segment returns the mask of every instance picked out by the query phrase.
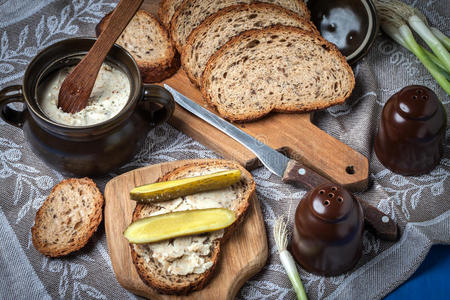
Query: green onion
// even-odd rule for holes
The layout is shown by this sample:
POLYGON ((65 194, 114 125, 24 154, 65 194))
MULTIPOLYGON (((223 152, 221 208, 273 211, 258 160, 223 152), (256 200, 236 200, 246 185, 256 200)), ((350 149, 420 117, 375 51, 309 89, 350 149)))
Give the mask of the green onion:
POLYGON ((308 300, 297 269, 296 264, 292 256, 287 249, 287 228, 286 224, 281 216, 275 220, 274 231, 274 235, 276 244, 278 248, 279 253, 282 264, 285 269, 297 295, 297 300, 308 300))
MULTIPOLYGON (((388 26, 384 23, 383 22, 382 27, 383 31, 387 34, 395 41, 402 46, 412 52, 408 45, 407 44, 403 39, 397 27, 392 26, 388 26)), ((437 57, 432 53, 426 49, 425 49, 419 45, 432 62, 444 71, 445 71, 445 67, 437 57)), ((446 74, 449 75, 450 77, 450 74, 446 74)))
POLYGON ((427 19, 426 18, 418 9, 414 8, 414 12, 416 15, 418 17, 424 22, 426 26, 428 26, 431 31, 434 35, 434 36, 438 38, 443 45, 444 45, 446 49, 450 51, 450 39, 438 29, 434 27, 430 26, 427 19))
POLYGON ((427 44, 438 58, 442 61, 440 62, 445 65, 447 71, 450 72, 450 54, 447 50, 438 39, 434 35, 428 27, 424 24, 422 20, 415 15, 409 16, 409 24, 419 35, 427 44))
POLYGON ((447 49, 448 50, 450 51, 450 38, 448 37, 438 29, 434 27, 431 27, 430 29, 432 32, 441 42, 447 49))
MULTIPOLYGON (((448 95, 450 95, 450 82, 449 82, 446 70, 450 67, 450 55, 447 61, 444 52, 440 51, 441 55, 437 55, 435 51, 436 56, 422 48, 416 41, 412 32, 404 20, 405 11, 408 10, 403 8, 405 5, 410 9, 407 5, 401 2, 401 4, 394 4, 399 1, 389 1, 381 0, 377 2, 377 8, 380 18, 382 30, 395 41, 406 48, 418 57, 418 58, 448 95)), ((415 23, 418 19, 425 28, 427 26, 416 13, 413 19, 415 23)), ((429 29, 428 31, 433 35, 429 29)), ((436 41, 437 39, 433 36, 436 41)))
POLYGON ((440 70, 447 79, 450 79, 450 73, 447 72, 444 65, 441 62, 435 55, 426 49, 425 49, 419 45, 428 57, 436 66, 440 68, 440 70))
POLYGON ((419 11, 400 1, 396 0, 380 0, 377 5, 391 11, 396 14, 408 23, 411 27, 425 42, 431 49, 445 67, 446 71, 450 72, 450 55, 446 48, 442 44, 438 38, 434 35, 428 26, 425 16, 419 11))

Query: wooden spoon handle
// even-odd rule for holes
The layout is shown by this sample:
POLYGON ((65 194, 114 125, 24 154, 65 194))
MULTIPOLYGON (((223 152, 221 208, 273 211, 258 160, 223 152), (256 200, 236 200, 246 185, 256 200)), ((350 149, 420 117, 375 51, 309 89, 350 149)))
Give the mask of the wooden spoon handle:
POLYGON ((114 43, 126 27, 144 0, 121 0, 115 8, 105 29, 100 35, 86 56, 85 56, 65 79, 59 91, 58 106, 65 112, 75 113, 85 108, 95 83, 100 68, 106 56, 114 43))
MULTIPOLYGON (((89 51, 89 55, 85 56, 76 68, 80 67, 80 65, 89 66, 91 70, 100 69, 101 66, 109 50, 121 34, 133 17, 144 0, 121 0, 116 7, 111 15, 108 23, 104 31, 99 36, 97 40, 89 51)), ((88 72, 90 76, 94 76, 97 77, 97 72, 88 72)))
POLYGON ((109 18, 107 25, 104 31, 102 31, 97 40, 93 46, 90 51, 96 51, 101 55, 102 59, 97 58, 96 61, 94 54, 85 60, 91 59, 97 63, 98 59, 99 60, 103 61, 111 47, 121 34, 131 20, 134 15, 141 5, 144 0, 121 0, 116 7, 109 18), (108 49, 108 51, 104 51, 104 49, 108 49))

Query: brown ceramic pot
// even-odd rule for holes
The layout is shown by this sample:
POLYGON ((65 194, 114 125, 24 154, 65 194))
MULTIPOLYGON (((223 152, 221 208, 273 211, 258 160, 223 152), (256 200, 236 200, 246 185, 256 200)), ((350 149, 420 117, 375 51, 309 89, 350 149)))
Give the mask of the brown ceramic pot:
POLYGON ((29 65, 25 73, 22 86, 10 86, 0 91, 0 115, 3 120, 12 125, 21 128, 33 151, 49 165, 65 174, 72 174, 80 176, 90 176, 103 175, 117 168, 129 160, 137 151, 150 129, 168 120, 174 111, 174 100, 170 93, 162 87, 155 85, 143 85, 137 64, 129 53, 115 44, 108 54, 106 61, 124 71, 130 81, 130 96, 126 105, 118 115, 104 122, 89 126, 70 126, 57 123, 49 119, 41 110, 37 102, 36 96, 39 85, 51 72, 66 66, 75 65, 94 43, 96 39, 88 38, 74 38, 59 42, 47 48, 38 54, 29 65), (13 102, 21 102, 25 104, 25 108, 20 111, 6 105, 13 102))
POLYGON ((379 26, 376 9, 372 0, 336 0, 332 1, 326 0, 316 0, 312 1, 308 1, 308 7, 311 12, 311 19, 321 33, 324 38, 335 44, 346 58, 349 64, 354 64, 367 54, 374 42, 376 38, 379 26))
POLYGON ((391 97, 384 106, 381 117, 380 124, 375 140, 374 149, 378 158, 384 166, 396 173, 404 175, 420 175, 430 172, 439 162, 443 155, 447 122, 447 117, 445 109, 433 91, 426 87, 417 85, 406 87, 391 97))
POLYGON ((295 214, 294 232, 291 243, 291 251, 297 262, 307 271, 326 276, 335 276, 352 269, 358 261, 362 253, 362 237, 364 222, 363 210, 360 203, 347 190, 336 184, 327 183, 320 185, 311 191, 300 201, 295 214))

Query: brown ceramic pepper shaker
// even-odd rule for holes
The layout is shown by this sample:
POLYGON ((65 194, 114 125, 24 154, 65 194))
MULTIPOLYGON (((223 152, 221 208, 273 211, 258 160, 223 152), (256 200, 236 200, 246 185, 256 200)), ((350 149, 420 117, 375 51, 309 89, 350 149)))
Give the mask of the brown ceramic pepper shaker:
POLYGON ((383 165, 394 172, 404 175, 420 175, 430 172, 439 162, 443 154, 447 121, 446 111, 434 92, 427 87, 415 85, 406 87, 391 97, 387 102, 382 112, 379 129, 375 139, 375 152, 378 158, 383 165))
POLYGON ((359 202, 347 191, 338 185, 327 183, 319 186, 312 190, 299 202, 295 215, 294 231, 291 243, 291 250, 298 263, 307 271, 327 276, 334 276, 345 272, 354 267, 362 253, 362 237, 364 222, 363 210, 359 202))

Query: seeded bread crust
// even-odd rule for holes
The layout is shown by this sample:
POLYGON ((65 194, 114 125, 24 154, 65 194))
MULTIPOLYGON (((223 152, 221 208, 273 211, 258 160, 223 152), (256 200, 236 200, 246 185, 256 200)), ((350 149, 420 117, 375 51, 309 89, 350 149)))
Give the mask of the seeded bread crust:
POLYGON ((225 8, 205 19, 190 35, 183 49, 181 57, 182 66, 192 83, 199 87, 201 82, 201 76, 210 57, 233 37, 245 31, 253 29, 260 29, 278 24, 297 27, 316 34, 320 34, 313 23, 305 19, 298 14, 294 12, 277 5, 265 3, 253 3, 249 4, 236 5, 225 8))
POLYGON ((170 22, 176 10, 181 4, 184 0, 162 0, 159 8, 158 13, 159 18, 164 26, 168 29, 170 28, 170 22))
POLYGON ((170 23, 170 34, 180 54, 191 32, 205 20, 209 16, 217 12, 221 9, 230 6, 238 4, 246 4, 258 2, 271 3, 281 6, 293 11, 306 19, 310 19, 310 14, 304 2, 300 0, 260 0, 256 1, 250 0, 184 0, 175 12, 170 23))
POLYGON ((247 31, 232 39, 211 57, 202 76, 202 96, 211 106, 215 107, 220 115, 229 120, 239 122, 251 121, 264 117, 272 111, 277 112, 303 112, 321 109, 344 102, 351 94, 355 84, 353 71, 335 45, 328 42, 322 37, 294 27, 277 25, 263 29, 247 31))
MULTIPOLYGON (((143 10, 138 11, 116 42, 119 45, 126 49, 133 57, 138 65, 142 79, 146 83, 159 82, 173 75, 180 68, 180 59, 166 30, 153 15, 143 10)), ((111 12, 104 17, 96 27, 96 31, 97 37, 105 29, 110 17, 111 12)))
POLYGON ((43 204, 36 213, 35 219, 35 223, 31 229, 33 246, 41 253, 47 256, 54 257, 63 256, 80 249, 85 246, 88 241, 97 229, 102 219, 102 208, 104 200, 102 195, 95 183, 90 178, 83 178, 79 179, 71 178, 62 181, 55 186, 43 204))
MULTIPOLYGON (((159 179, 159 182, 187 177, 191 171, 196 171, 210 167, 221 167, 241 170, 241 180, 238 187, 243 190, 242 196, 238 206, 234 210, 236 217, 236 221, 230 227, 226 228, 223 237, 211 242, 211 251, 206 260, 214 264, 202 274, 174 275, 164 273, 156 260, 150 263, 146 262, 146 259, 138 254, 135 247, 140 245, 130 244, 131 253, 133 262, 140 277, 146 284, 165 294, 172 294, 185 295, 193 291, 202 289, 209 281, 212 277, 220 256, 221 246, 231 235, 243 220, 249 206, 250 197, 254 194, 255 188, 255 184, 250 173, 238 164, 230 161, 222 160, 212 160, 205 162, 191 163, 187 165, 180 167, 166 174, 159 179)), ((159 209, 151 204, 142 204, 138 203, 133 214, 133 221, 149 215, 153 212, 159 209)), ((147 256, 152 256, 149 252, 147 256)))

